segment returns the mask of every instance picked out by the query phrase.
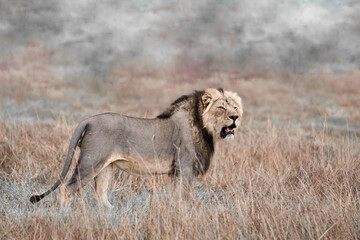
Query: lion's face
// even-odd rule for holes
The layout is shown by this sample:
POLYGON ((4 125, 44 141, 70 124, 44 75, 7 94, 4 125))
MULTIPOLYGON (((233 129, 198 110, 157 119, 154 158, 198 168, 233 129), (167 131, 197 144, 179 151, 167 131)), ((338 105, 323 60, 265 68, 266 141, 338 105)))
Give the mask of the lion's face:
POLYGON ((236 93, 227 91, 220 91, 216 89, 207 89, 204 94, 202 98, 204 109, 202 116, 204 125, 207 130, 217 139, 226 139, 228 140, 233 139, 237 128, 239 127, 242 117, 243 112, 241 99, 236 93))

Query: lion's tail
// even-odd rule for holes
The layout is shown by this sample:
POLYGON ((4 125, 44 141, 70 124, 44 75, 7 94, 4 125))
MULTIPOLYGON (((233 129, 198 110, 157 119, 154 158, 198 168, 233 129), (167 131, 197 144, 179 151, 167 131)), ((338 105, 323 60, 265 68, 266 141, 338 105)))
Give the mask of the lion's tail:
POLYGON ((35 203, 39 201, 48 195, 61 185, 70 168, 75 151, 79 141, 84 132, 87 129, 88 123, 87 121, 82 121, 76 129, 70 141, 70 143, 69 147, 66 161, 60 177, 56 182, 49 190, 44 193, 40 195, 35 195, 31 196, 30 201, 31 203, 35 203))

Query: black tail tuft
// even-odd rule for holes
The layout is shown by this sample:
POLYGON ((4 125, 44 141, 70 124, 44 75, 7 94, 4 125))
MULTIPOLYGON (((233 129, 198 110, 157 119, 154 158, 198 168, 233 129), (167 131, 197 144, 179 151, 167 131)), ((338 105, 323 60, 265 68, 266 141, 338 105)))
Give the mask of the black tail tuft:
POLYGON ((41 200, 44 196, 42 195, 34 195, 30 198, 30 202, 34 204, 35 203, 41 200))

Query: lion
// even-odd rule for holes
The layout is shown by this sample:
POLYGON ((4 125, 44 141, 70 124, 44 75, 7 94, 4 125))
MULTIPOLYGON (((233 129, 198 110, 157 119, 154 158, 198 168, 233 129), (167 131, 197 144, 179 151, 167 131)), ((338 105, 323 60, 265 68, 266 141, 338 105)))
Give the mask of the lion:
POLYGON ((105 206, 112 207, 107 198, 107 190, 112 178, 113 173, 116 167, 131 174, 140 175, 155 175, 166 174, 175 178, 181 178, 183 192, 188 192, 191 188, 191 183, 194 177, 205 174, 209 168, 214 151, 216 142, 223 139, 229 140, 234 138, 235 133, 241 122, 243 111, 241 98, 234 92, 210 88, 203 91, 196 91, 190 95, 185 95, 177 99, 161 114, 153 119, 136 118, 114 113, 104 113, 90 117, 82 121, 76 128, 70 142, 64 167, 59 178, 49 190, 40 195, 35 195, 30 198, 31 203, 36 203, 62 185, 61 198, 71 195, 78 191, 91 180, 95 179, 95 189, 98 200, 105 206), (72 177, 65 181, 77 146, 81 149, 72 177))

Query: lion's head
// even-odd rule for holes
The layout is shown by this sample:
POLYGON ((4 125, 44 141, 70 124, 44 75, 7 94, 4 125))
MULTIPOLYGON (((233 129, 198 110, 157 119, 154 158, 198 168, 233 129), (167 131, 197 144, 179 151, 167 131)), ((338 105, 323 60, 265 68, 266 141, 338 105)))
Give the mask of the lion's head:
POLYGON ((202 117, 204 126, 215 138, 220 139, 233 139, 236 130, 240 124, 242 117, 243 111, 241 98, 237 94, 233 92, 227 91, 223 91, 222 89, 218 89, 208 88, 202 96, 201 99, 203 105, 203 109, 202 117))

